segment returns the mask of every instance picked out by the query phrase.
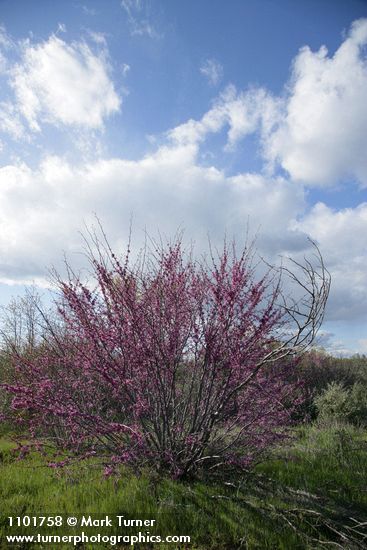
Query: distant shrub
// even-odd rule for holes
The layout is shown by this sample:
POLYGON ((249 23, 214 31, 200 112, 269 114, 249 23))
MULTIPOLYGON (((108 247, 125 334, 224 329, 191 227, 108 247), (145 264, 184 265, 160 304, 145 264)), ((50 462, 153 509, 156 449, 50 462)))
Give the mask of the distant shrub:
POLYGON ((323 393, 330 384, 334 382, 347 389, 351 389, 356 385, 361 388, 360 391, 367 394, 367 357, 362 355, 355 355, 351 357, 343 358, 334 357, 323 351, 317 350, 312 350, 304 355, 293 373, 298 379, 302 380, 305 398, 303 404, 302 413, 312 419, 316 419, 318 412, 315 401, 315 397, 323 393))
POLYGON ((367 425, 367 389, 365 385, 361 383, 355 383, 350 391, 350 397, 354 407, 354 413, 351 414, 350 420, 357 424, 367 425))
POLYGON ((320 420, 327 421, 346 421, 358 424, 365 424, 367 420, 367 399, 364 385, 360 383, 356 383, 350 387, 345 387, 342 383, 333 381, 329 383, 325 390, 314 398, 314 404, 320 420))

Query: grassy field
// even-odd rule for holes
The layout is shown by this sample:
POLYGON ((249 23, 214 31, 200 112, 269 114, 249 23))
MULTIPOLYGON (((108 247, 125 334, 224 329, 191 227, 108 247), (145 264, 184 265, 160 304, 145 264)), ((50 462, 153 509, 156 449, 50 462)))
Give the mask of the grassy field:
MULTIPOLYGON (((3 540, 5 535, 11 533, 34 533, 42 530, 9 529, 7 516, 70 514, 98 517, 105 515, 145 519, 156 518, 156 529, 149 528, 150 534, 171 535, 190 535, 190 545, 154 544, 154 548, 190 548, 203 550, 218 549, 274 549, 367 548, 367 513, 367 433, 351 426, 334 425, 327 427, 308 426, 298 431, 295 441, 285 449, 279 450, 250 474, 228 480, 197 481, 189 484, 160 478, 149 472, 139 475, 123 469, 120 477, 103 478, 101 471, 86 463, 63 470, 54 470, 45 467, 44 458, 32 456, 20 461, 16 459, 9 439, 3 438, 0 444, 0 484, 1 506, 0 532, 3 548, 11 547, 3 540)), ((112 546, 92 544, 78 548, 103 548, 112 546)), ((112 530, 99 528, 94 531, 111 534, 112 530)), ((62 534, 81 531, 63 528, 62 534)), ((133 548, 152 548, 145 544, 133 548)), ((54 548, 71 548, 55 544, 54 548)), ((84 528, 84 532, 92 532, 90 528, 84 528)), ((47 544, 37 547, 52 548, 47 544)))

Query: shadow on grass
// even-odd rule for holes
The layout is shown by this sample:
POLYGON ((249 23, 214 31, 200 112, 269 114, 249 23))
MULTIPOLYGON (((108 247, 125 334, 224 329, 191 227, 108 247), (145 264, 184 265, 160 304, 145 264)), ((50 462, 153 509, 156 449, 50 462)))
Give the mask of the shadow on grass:
MULTIPOLYGON (((151 534, 170 535, 190 535, 191 545, 176 546, 166 544, 133 546, 139 548, 218 550, 252 549, 281 550, 330 548, 357 549, 367 548, 367 467, 366 432, 347 426, 310 426, 301 431, 297 441, 290 447, 278 450, 274 455, 251 472, 184 483, 162 478, 147 470, 139 475, 124 468, 119 478, 104 479, 90 461, 58 472, 45 468, 41 457, 31 456, 23 461, 16 461, 9 443, 4 442, 0 445, 3 461, 0 467, 0 489, 2 500, 2 518, 0 522, 0 532, 3 537, 9 531, 6 521, 8 515, 72 514, 79 515, 122 515, 127 518, 156 519, 156 527, 150 529, 151 534)), ((112 547, 106 544, 89 546, 95 548, 112 547)))

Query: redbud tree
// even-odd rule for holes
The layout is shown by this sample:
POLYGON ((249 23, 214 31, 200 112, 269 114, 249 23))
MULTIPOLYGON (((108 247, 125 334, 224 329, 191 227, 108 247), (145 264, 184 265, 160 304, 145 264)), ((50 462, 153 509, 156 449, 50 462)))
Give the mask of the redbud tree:
POLYGON ((212 470, 227 466, 247 467, 271 446, 285 437, 300 396, 298 386, 287 372, 294 367, 293 357, 311 343, 321 322, 329 288, 329 277, 316 247, 317 264, 293 262, 294 270, 267 267, 264 275, 258 275, 259 265, 254 265, 254 247, 246 247, 239 253, 235 245, 224 244, 221 251, 199 260, 184 247, 181 237, 165 245, 151 245, 145 248, 138 261, 132 262, 130 251, 120 260, 106 242, 94 236, 88 255, 94 282, 76 276, 69 266, 67 279, 56 278, 60 296, 58 303, 59 323, 49 323, 48 336, 32 355, 14 354, 18 380, 6 387, 13 395, 12 407, 19 418, 27 422, 30 436, 39 444, 48 442, 71 458, 95 455, 105 464, 107 474, 120 463, 129 463, 138 467, 146 464, 177 477, 192 475, 201 469, 212 470), (282 281, 285 275, 303 291, 303 296, 292 300, 282 291, 282 281))

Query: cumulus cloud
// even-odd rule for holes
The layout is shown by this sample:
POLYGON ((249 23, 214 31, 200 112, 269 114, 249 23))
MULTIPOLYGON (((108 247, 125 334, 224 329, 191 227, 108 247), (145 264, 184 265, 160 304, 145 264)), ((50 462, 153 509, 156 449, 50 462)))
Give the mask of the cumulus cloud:
POLYGON ((208 81, 211 86, 215 86, 219 84, 223 77, 223 67, 217 60, 213 59, 208 59, 200 66, 200 73, 207 78, 208 81))
POLYGON ((229 85, 221 95, 215 100, 211 109, 205 113, 200 120, 190 120, 169 131, 167 135, 172 142, 180 144, 194 143, 198 144, 204 141, 210 133, 217 133, 225 127, 227 131, 226 149, 233 148, 242 138, 257 131, 260 125, 266 132, 270 132, 276 123, 278 114, 278 102, 263 88, 252 88, 243 92, 239 92, 234 85, 229 85))
MULTIPOLYGON (((367 159, 365 139, 367 132, 367 111, 366 107, 367 87, 367 18, 354 22, 344 41, 333 55, 329 55, 325 46, 315 53, 308 47, 303 47, 293 61, 291 77, 283 94, 277 96, 263 88, 254 87, 244 91, 237 91, 234 86, 229 86, 215 102, 212 108, 199 120, 190 120, 173 130, 169 136, 179 142, 199 142, 204 140, 209 133, 221 131, 224 126, 228 128, 227 148, 233 147, 248 134, 258 133, 263 156, 269 169, 275 171, 280 167, 287 172, 293 181, 309 186, 332 186, 351 180, 367 187, 367 159)), ((216 79, 215 63, 207 64, 200 70, 210 78, 216 79)))
MULTIPOLYGON (((152 234, 172 235, 178 228, 183 228, 187 238, 195 241, 199 250, 206 248, 208 233, 214 243, 220 243, 225 233, 244 239, 248 222, 252 233, 259 233, 257 243, 260 253, 272 261, 279 261, 280 254, 301 258, 311 253, 305 236, 310 236, 318 242, 326 264, 332 275, 332 289, 327 315, 329 321, 366 319, 367 303, 366 281, 367 247, 361 236, 367 233, 367 202, 355 208, 336 211, 319 202, 307 214, 304 189, 283 178, 270 178, 257 174, 241 173, 235 176, 229 176, 215 166, 203 167, 198 161, 199 147, 194 144, 160 146, 156 152, 135 161, 113 158, 75 165, 58 156, 49 156, 35 169, 24 163, 13 164, 0 168, 0 280, 6 282, 40 280, 51 264, 60 267, 64 249, 69 254, 80 251, 82 245, 79 232, 84 223, 92 224, 95 211, 102 221, 114 247, 121 250, 126 243, 131 216, 133 220, 135 246, 141 245, 145 228, 152 234)), ((81 265, 82 258, 79 254, 71 256, 73 265, 81 265)))
POLYGON ((363 203, 355 208, 349 208, 337 211, 333 210, 322 203, 317 203, 310 212, 301 219, 293 224, 293 227, 312 236, 319 244, 323 254, 325 262, 332 275, 332 290, 329 303, 329 319, 354 319, 367 317, 367 240, 362 236, 367 234, 367 203, 363 203))
POLYGON ((265 151, 267 158, 273 162, 279 162, 293 179, 309 185, 332 185, 344 180, 353 179, 367 187, 367 158, 366 151, 367 117, 366 101, 367 93, 367 61, 366 56, 367 34, 367 19, 362 19, 354 22, 348 35, 334 55, 329 55, 325 45, 316 52, 311 51, 309 47, 302 48, 294 61, 289 91, 283 102, 280 124, 276 130, 267 134, 265 141, 265 151))
MULTIPOLYGON (((162 147, 153 154, 136 161, 117 159, 102 160, 89 164, 74 166, 59 157, 48 157, 35 171, 25 164, 6 166, 0 170, 0 272, 3 280, 40 277, 51 263, 59 264, 63 248, 67 251, 80 250, 81 242, 78 233, 83 221, 91 223, 94 211, 100 216, 114 245, 119 246, 121 237, 127 237, 129 221, 132 215, 136 235, 145 228, 156 235, 158 228, 163 234, 171 235, 180 227, 184 228, 189 239, 195 239, 199 247, 206 246, 208 231, 214 241, 221 241, 225 230, 244 239, 248 220, 254 232, 260 227, 261 234, 260 245, 274 250, 283 247, 290 215, 303 211, 303 191, 280 178, 269 180, 259 175, 243 174, 230 178, 214 167, 198 166, 195 146, 162 147)), ((293 230, 290 240, 291 246, 301 248, 305 245, 304 235, 293 230)))
POLYGON ((105 51, 101 50, 98 54, 94 53, 85 42, 68 43, 53 34, 46 42, 32 45, 29 41, 24 44, 21 62, 17 63, 10 73, 10 83, 15 93, 15 105, 18 111, 24 118, 32 131, 40 131, 41 124, 45 122, 56 125, 65 125, 75 127, 91 129, 99 129, 103 127, 104 119, 120 109, 120 100, 114 88, 105 51))

